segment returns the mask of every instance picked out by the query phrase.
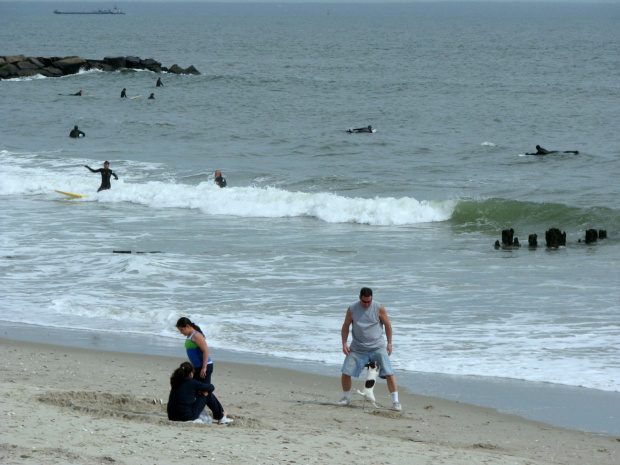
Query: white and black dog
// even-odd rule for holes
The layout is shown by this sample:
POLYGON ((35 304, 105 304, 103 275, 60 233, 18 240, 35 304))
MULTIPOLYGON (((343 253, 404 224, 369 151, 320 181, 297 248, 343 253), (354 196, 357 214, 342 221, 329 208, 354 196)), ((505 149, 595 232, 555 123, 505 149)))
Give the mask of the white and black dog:
POLYGON ((366 400, 370 401, 374 407, 377 407, 375 400, 374 392, 374 388, 376 384, 376 380, 379 374, 379 370, 380 366, 374 361, 372 361, 365 365, 367 369, 367 375, 363 392, 359 390, 356 392, 364 397, 364 404, 363 409, 365 406, 366 400))

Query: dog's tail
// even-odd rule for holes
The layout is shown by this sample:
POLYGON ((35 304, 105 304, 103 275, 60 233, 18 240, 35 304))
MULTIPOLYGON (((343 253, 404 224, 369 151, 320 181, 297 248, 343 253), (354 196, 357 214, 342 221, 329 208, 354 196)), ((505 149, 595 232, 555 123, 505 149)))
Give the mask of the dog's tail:
POLYGON ((359 390, 357 390, 357 393, 372 402, 375 402, 375 398, 373 394, 370 392, 363 392, 359 390))

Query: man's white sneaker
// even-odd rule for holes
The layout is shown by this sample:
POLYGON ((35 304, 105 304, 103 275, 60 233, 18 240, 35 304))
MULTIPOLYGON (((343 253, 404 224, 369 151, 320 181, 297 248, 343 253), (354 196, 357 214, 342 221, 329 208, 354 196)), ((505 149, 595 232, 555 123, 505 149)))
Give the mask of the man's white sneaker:
POLYGON ((344 406, 350 405, 350 398, 344 397, 338 402, 339 405, 344 406))
POLYGON ((402 409, 402 407, 400 403, 398 402, 394 402, 393 405, 392 410, 399 411, 403 410, 402 409))
POLYGON ((234 420, 226 417, 227 416, 223 416, 218 422, 218 424, 223 425, 233 423, 234 420))

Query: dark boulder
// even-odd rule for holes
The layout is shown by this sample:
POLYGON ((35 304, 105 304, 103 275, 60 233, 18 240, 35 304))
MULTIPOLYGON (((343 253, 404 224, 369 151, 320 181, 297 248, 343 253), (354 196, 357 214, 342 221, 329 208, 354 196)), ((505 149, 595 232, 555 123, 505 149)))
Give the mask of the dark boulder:
POLYGON ((87 62, 84 58, 78 57, 69 57, 53 62, 53 67, 54 67, 62 71, 64 75, 75 74, 79 72, 81 68, 87 69, 87 62))
POLYGON ((59 77, 63 76, 63 72, 60 70, 56 68, 52 67, 46 67, 40 70, 41 74, 47 77, 59 77))
POLYGON ((141 64, 147 69, 153 72, 154 72, 158 73, 162 71, 162 67, 161 63, 151 58, 148 59, 142 60, 141 59, 141 64))
POLYGON ((114 69, 109 65, 105 63, 95 63, 93 66, 94 68, 102 71, 109 72, 114 71, 114 69))
POLYGON ((10 63, 8 63, 1 67, 0 69, 5 75, 6 73, 5 78, 10 78, 16 76, 17 76, 18 68, 14 65, 10 63))
POLYGON ((200 73, 192 64, 191 66, 185 69, 184 74, 195 75, 200 75, 200 73))
POLYGON ((180 67, 176 64, 174 64, 170 67, 169 71, 170 73, 177 74, 184 74, 184 69, 180 67))
POLYGON ((606 230, 599 230, 598 235, 599 235, 599 239, 605 239, 607 238, 607 234, 606 230))
POLYGON ((106 64, 110 66, 115 70, 117 70, 125 67, 126 66, 125 61, 125 57, 105 57, 103 61, 106 64))
POLYGON ((36 62, 34 61, 41 63, 43 68, 44 67, 48 67, 52 66, 53 60, 47 57, 29 57, 29 60, 32 60, 34 64, 36 62))
POLYGON ((40 70, 38 68, 36 69, 22 69, 18 70, 17 75, 19 77, 30 77, 35 76, 40 74, 40 70))
POLYGON ((19 62, 27 60, 25 59, 27 58, 23 55, 19 55, 15 56, 5 56, 4 59, 6 62, 7 63, 11 64, 15 64, 19 62))
POLYGON ((23 62, 18 62, 16 65, 19 70, 38 70, 40 67, 34 64, 29 61, 21 61, 23 62))
POLYGON ((46 65, 35 57, 28 57, 28 59, 27 60, 38 68, 40 69, 45 67, 46 65))
POLYGON ((136 69, 145 69, 144 65, 141 63, 141 59, 139 57, 129 56, 125 58, 125 65, 127 68, 136 69))
POLYGON ((528 238, 528 243, 530 247, 537 247, 537 234, 530 234, 528 238))
POLYGON ((111 66, 104 62, 104 60, 89 60, 89 65, 90 69, 95 69, 109 72, 114 70, 111 66))

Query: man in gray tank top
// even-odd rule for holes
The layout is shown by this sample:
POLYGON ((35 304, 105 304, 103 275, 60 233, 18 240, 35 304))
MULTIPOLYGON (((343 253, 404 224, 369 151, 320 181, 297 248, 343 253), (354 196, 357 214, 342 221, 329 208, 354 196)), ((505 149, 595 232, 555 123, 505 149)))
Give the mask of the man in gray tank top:
POLYGON ((352 383, 351 376, 358 377, 368 362, 375 361, 380 367, 379 376, 387 381, 388 389, 392 398, 392 409, 398 411, 402 409, 398 399, 397 382, 389 358, 392 352, 392 327, 383 304, 373 301, 372 289, 364 287, 360 292, 359 300, 352 304, 347 310, 345 320, 341 330, 343 351, 346 356, 342 369, 342 375, 341 379, 343 391, 343 398, 339 401, 339 405, 349 405, 351 401, 350 394, 352 383), (351 326, 352 340, 350 347, 348 343, 348 338, 351 326), (387 346, 383 337, 383 327, 387 338, 387 346))

